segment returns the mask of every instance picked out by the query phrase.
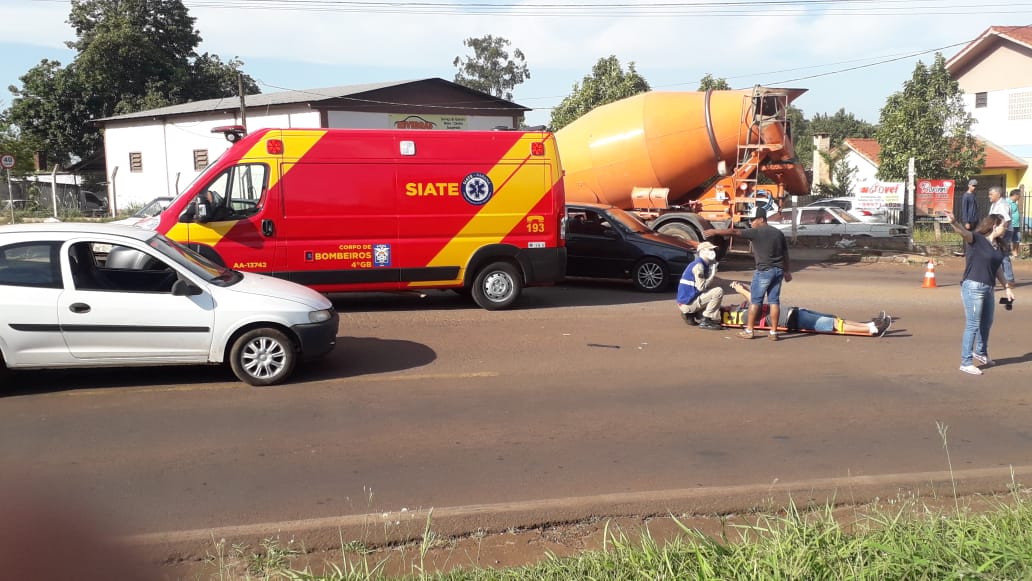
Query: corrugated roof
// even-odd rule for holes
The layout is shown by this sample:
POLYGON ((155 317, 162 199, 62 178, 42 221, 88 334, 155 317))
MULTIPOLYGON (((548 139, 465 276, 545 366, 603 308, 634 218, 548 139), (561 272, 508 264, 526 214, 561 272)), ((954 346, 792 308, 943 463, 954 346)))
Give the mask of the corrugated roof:
POLYGON ((948 72, 953 73, 962 67, 998 39, 1003 39, 1023 46, 1032 50, 1032 24, 1023 26, 991 26, 975 39, 969 43, 955 55, 944 64, 948 72))
MULTIPOLYGON (((450 84, 468 92, 480 94, 486 99, 509 105, 514 110, 527 111, 531 109, 439 78, 420 79, 360 84, 301 90, 293 90, 245 96, 245 107, 252 108, 320 102, 357 96, 382 89, 429 81, 450 84)), ((166 117, 179 115, 239 110, 240 105, 239 98, 235 96, 186 103, 98 119, 99 122, 145 118, 166 117)))
MULTIPOLYGON (((1025 161, 1011 154, 1004 149, 986 140, 978 138, 985 148, 986 160, 983 169, 1021 169, 1029 166, 1025 161)), ((876 166, 879 166, 880 146, 875 139, 861 138, 846 138, 844 143, 876 166)))

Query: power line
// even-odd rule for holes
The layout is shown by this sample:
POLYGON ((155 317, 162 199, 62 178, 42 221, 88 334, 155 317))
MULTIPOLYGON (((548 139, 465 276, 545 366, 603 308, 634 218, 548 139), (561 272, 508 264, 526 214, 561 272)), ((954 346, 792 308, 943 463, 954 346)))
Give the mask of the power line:
POLYGON ((187 4, 199 8, 358 13, 480 16, 490 15, 560 17, 677 17, 778 16, 797 17, 803 14, 816 13, 821 15, 910 16, 984 14, 1026 14, 1032 3, 982 3, 972 2, 948 4, 938 0, 758 0, 736 2, 649 2, 638 4, 619 2, 602 3, 496 2, 441 2, 345 0, 193 0, 187 4))

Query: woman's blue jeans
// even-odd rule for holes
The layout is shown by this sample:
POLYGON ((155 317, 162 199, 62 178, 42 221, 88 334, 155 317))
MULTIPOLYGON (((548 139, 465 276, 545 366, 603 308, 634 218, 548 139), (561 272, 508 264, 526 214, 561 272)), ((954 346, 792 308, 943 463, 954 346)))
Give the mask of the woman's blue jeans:
POLYGON ((965 326, 962 338, 961 349, 961 366, 972 365, 972 354, 988 356, 988 339, 994 316, 994 291, 993 286, 970 280, 964 280, 961 284, 962 300, 965 312, 965 326))

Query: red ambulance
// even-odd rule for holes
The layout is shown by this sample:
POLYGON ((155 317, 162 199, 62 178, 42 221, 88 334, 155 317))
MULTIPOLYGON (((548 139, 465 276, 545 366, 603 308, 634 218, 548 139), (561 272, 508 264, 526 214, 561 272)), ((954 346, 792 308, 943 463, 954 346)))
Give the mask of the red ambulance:
POLYGON ((235 144, 214 162, 161 214, 155 229, 221 264, 236 269, 262 273, 307 285, 321 292, 453 289, 470 293, 479 306, 492 310, 510 307, 525 286, 554 283, 563 277, 566 263, 563 177, 553 134, 537 131, 442 131, 330 129, 264 129, 244 135, 241 127, 218 128, 235 144))

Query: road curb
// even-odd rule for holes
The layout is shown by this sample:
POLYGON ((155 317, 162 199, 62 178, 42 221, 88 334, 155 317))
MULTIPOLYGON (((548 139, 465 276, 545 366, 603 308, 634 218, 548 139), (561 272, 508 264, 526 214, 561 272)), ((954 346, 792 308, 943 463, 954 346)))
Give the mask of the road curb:
POLYGON ((867 504, 876 501, 921 498, 941 498, 1004 493, 1032 478, 1032 466, 964 470, 951 473, 946 471, 814 479, 796 482, 655 491, 425 509, 406 509, 377 513, 136 535, 116 539, 148 562, 168 564, 187 561, 200 561, 213 552, 215 543, 224 540, 227 545, 238 544, 255 547, 268 538, 299 541, 309 551, 339 551, 342 545, 356 540, 368 548, 420 541, 429 529, 438 538, 454 538, 573 523, 600 518, 668 516, 695 517, 775 512, 793 505, 797 507, 835 507, 867 504))

